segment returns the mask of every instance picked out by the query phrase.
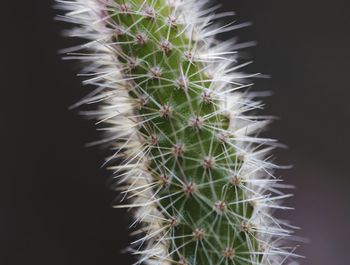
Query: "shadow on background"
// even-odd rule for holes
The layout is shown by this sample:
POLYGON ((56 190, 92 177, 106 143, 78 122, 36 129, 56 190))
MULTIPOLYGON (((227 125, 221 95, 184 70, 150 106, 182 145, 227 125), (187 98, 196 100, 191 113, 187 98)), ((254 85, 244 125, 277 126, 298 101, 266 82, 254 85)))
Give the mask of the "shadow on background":
MULTIPOLYGON (((128 229, 129 217, 122 211, 110 207, 115 194, 107 189, 106 181, 108 173, 99 167, 106 153, 95 149, 85 149, 84 144, 98 138, 91 122, 84 121, 67 107, 87 93, 88 89, 81 86, 73 64, 60 61, 57 50, 70 44, 59 35, 61 25, 51 20, 55 13, 51 8, 52 1, 9 1, 2 1, 1 109, 2 171, 0 227, 0 264, 54 265, 132 264, 131 257, 119 252, 129 244, 128 229)), ((266 113, 278 115, 281 119, 272 125, 268 135, 279 139, 290 148, 276 151, 279 164, 295 164, 292 170, 280 172, 288 182, 296 185, 295 197, 287 202, 297 210, 282 214, 302 229, 298 234, 310 238, 311 243, 300 246, 299 252, 308 257, 300 263, 318 265, 345 264, 347 260, 347 247, 350 236, 348 224, 350 223, 348 154, 350 149, 350 113, 348 72, 350 68, 350 17, 348 13, 350 2, 343 0, 322 1, 318 0, 221 0, 224 10, 236 10, 238 21, 253 21, 255 26, 238 32, 242 40, 258 40, 258 46, 243 54, 257 62, 248 70, 272 75, 273 79, 257 80, 257 89, 272 90, 275 94, 268 99, 266 113)))

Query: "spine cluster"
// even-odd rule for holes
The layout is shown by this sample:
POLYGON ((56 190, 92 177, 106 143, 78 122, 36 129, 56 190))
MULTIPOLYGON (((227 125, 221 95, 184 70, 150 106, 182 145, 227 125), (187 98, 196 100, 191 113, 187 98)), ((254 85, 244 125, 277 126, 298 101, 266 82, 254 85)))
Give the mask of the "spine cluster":
POLYGON ((237 63, 236 47, 232 41, 221 42, 216 39, 216 35, 242 27, 247 24, 217 25, 214 21, 232 13, 214 14, 215 9, 204 0, 80 0, 66 1, 56 0, 60 9, 65 10, 65 15, 59 19, 76 24, 75 28, 69 31, 70 36, 86 39, 87 43, 68 50, 70 58, 80 60, 85 64, 81 74, 87 77, 85 83, 97 88, 78 104, 98 104, 98 110, 84 113, 103 123, 106 136, 100 143, 109 143, 115 154, 106 161, 120 185, 125 203, 117 207, 133 208, 136 240, 129 249, 139 256, 138 264, 201 265, 267 265, 296 264, 294 249, 284 246, 285 238, 291 234, 291 227, 271 215, 274 209, 288 209, 281 205, 281 200, 290 196, 279 189, 288 187, 272 174, 276 166, 270 161, 269 153, 277 145, 274 140, 258 138, 258 134, 269 122, 268 117, 256 116, 255 110, 262 108, 262 103, 254 99, 255 95, 246 91, 252 84, 246 81, 248 77, 238 71, 245 65, 237 63))

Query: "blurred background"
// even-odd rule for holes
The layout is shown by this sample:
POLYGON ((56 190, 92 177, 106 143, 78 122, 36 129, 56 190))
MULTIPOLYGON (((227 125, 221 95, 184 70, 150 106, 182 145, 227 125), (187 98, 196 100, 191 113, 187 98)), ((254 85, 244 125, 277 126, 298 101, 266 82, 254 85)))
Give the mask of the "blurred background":
MULTIPOLYGON (((75 64, 61 60, 56 50, 69 46, 71 42, 59 36, 62 25, 54 21, 55 12, 51 7, 53 1, 43 0, 21 1, 1 0, 1 73, 1 138, 0 264, 9 265, 79 265, 132 264, 132 257, 120 251, 129 244, 128 216, 124 211, 112 209, 111 204, 117 194, 109 190, 106 181, 109 173, 99 167, 106 153, 98 149, 83 147, 87 143, 98 138, 92 123, 84 120, 68 108, 89 91, 80 85, 75 64)), ((256 89, 271 90, 274 95, 267 99, 266 113, 277 115, 281 118, 271 126, 268 135, 288 145, 289 149, 275 151, 279 164, 294 164, 293 169, 279 172, 289 184, 293 184, 297 187, 294 191, 295 197, 286 202, 297 210, 281 214, 303 229, 297 235, 309 238, 310 242, 299 247, 298 252, 308 257, 300 263, 313 265, 348 264, 348 244, 350 237, 350 175, 349 171, 350 133, 350 89, 349 85, 350 55, 350 0, 220 0, 223 10, 235 10, 238 22, 253 21, 253 26, 236 32, 242 41, 256 40, 258 45, 242 53, 249 60, 253 58, 256 63, 247 70, 272 75, 271 79, 256 80, 256 89)), ((232 33, 223 37, 230 38, 232 33)))

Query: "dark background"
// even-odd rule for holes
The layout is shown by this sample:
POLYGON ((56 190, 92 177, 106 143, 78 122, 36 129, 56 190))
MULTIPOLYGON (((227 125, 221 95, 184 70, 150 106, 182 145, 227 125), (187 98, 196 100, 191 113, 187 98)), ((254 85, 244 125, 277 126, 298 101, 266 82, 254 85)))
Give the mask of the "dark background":
MULTIPOLYGON (((84 120, 68 108, 89 90, 80 85, 74 64, 61 61, 57 50, 71 44, 60 36, 61 25, 52 19, 56 12, 51 9, 52 1, 27 1, 1 0, 1 115, 1 148, 0 253, 0 264, 54 265, 131 264, 133 259, 119 251, 129 244, 128 217, 123 211, 110 208, 116 194, 108 190, 106 182, 108 173, 99 166, 106 153, 97 149, 84 147, 85 143, 97 139, 93 124, 84 120)), ((257 81, 257 89, 271 89, 275 94, 267 100, 267 113, 278 115, 281 119, 272 125, 268 135, 277 138, 289 146, 289 150, 279 150, 275 152, 280 164, 294 164, 294 168, 281 173, 290 184, 296 184, 295 197, 287 203, 297 209, 284 214, 302 229, 298 234, 310 239, 310 243, 302 244, 298 252, 308 257, 300 263, 318 265, 348 264, 348 251, 350 215, 349 169, 350 131, 349 77, 350 61, 350 0, 221 0, 224 10, 236 10, 238 21, 253 21, 254 26, 237 32, 243 40, 258 40, 258 47, 249 49, 250 56, 257 62, 248 70, 261 72, 272 75, 272 79, 257 81)))

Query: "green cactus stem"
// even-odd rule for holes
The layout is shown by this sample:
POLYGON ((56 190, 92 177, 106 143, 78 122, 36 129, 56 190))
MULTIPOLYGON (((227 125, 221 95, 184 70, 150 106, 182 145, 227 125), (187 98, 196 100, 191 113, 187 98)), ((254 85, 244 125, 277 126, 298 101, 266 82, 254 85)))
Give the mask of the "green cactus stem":
POLYGON ((272 215, 273 209, 288 209, 279 202, 290 195, 282 193, 279 188, 287 187, 272 175, 276 166, 269 161, 269 153, 276 145, 275 140, 258 138, 258 134, 270 120, 256 115, 255 111, 263 105, 254 99, 254 94, 246 91, 252 84, 247 81, 250 76, 238 71, 247 64, 238 64, 235 44, 231 41, 220 42, 215 38, 218 34, 246 26, 249 23, 218 26, 214 21, 232 13, 214 14, 215 7, 208 5, 207 1, 183 0, 88 0, 58 1, 58 7, 68 12, 61 19, 78 25, 68 35, 87 39, 88 43, 69 50, 71 59, 80 59, 85 65, 82 74, 90 77, 84 83, 96 86, 96 90, 78 104, 99 103, 99 110, 84 112, 105 125, 106 137, 101 143, 109 142, 115 154, 106 161, 119 181, 125 203, 117 206, 134 209, 137 238, 130 250, 139 256, 138 264, 229 265, 281 264, 288 261, 296 265, 294 249, 283 246, 284 240, 292 231, 272 215))

